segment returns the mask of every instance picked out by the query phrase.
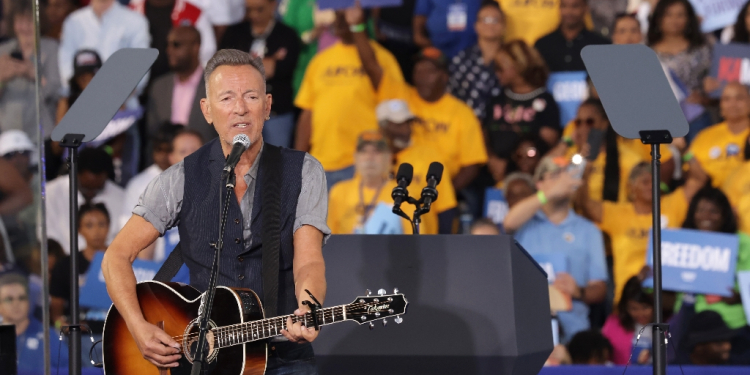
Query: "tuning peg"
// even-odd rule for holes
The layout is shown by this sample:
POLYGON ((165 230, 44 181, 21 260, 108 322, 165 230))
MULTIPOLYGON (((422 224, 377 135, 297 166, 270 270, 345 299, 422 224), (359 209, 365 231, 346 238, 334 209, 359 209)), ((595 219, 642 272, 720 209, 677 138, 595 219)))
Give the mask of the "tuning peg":
POLYGON ((373 322, 370 322, 369 324, 369 328, 370 330, 374 330, 375 326, 373 322))
POLYGON ((383 319, 382 322, 382 323, 384 327, 386 326, 388 322, 387 323, 387 319, 383 319))
POLYGON ((382 296, 386 294, 387 292, 386 290, 381 288, 382 289, 379 289, 377 293, 378 293, 379 296, 382 296))
POLYGON ((394 289, 393 293, 396 294, 400 293, 399 292, 399 289, 398 288, 394 288, 394 289))
POLYGON ((399 315, 394 318, 394 322, 397 324, 401 324, 403 322, 403 318, 399 315))
POLYGON ((369 296, 371 295, 371 291, 368 289, 366 289, 366 296, 370 297, 369 296))

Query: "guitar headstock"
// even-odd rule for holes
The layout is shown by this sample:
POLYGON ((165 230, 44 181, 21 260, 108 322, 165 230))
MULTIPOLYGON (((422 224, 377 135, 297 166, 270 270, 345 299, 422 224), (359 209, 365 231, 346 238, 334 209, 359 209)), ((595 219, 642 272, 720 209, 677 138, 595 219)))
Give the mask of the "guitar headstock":
POLYGON ((394 289, 393 294, 386 294, 385 289, 380 289, 377 296, 371 295, 369 288, 366 295, 357 297, 353 302, 345 306, 347 319, 352 320, 361 325, 369 323, 370 329, 374 329, 374 321, 382 320, 384 327, 387 323, 386 317, 395 317, 394 322, 400 324, 404 319, 400 316, 406 313, 408 302, 403 294, 399 293, 398 289, 394 289))

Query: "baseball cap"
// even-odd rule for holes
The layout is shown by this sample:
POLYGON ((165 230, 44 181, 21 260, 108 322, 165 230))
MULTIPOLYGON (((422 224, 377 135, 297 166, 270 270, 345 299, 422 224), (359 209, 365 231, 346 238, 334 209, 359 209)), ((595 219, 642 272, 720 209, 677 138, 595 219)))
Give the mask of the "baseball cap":
POLYGON ((35 146, 29 138, 26 133, 20 130, 12 129, 14 130, 7 130, 0 133, 0 156, 4 156, 13 152, 22 152, 27 151, 31 152, 35 151, 35 146))
POLYGON ((562 170, 568 166, 568 160, 563 157, 549 157, 549 156, 542 159, 536 169, 534 175, 534 181, 538 182, 548 173, 553 173, 562 170))
POLYGON ((361 133, 358 138, 357 143, 357 152, 362 151, 363 148, 368 145, 374 145, 378 151, 384 151, 388 150, 388 146, 384 137, 379 131, 370 130, 361 133))
POLYGON ((376 109, 376 116, 379 123, 386 121, 388 121, 399 124, 415 118, 414 114, 409 109, 408 105, 404 100, 396 99, 392 99, 380 103, 376 109))
POLYGON ((435 64, 438 68, 448 72, 448 61, 445 55, 438 49, 434 47, 426 47, 419 52, 415 57, 415 63, 423 60, 427 60, 435 64))
POLYGON ((87 49, 77 51, 74 60, 74 75, 76 76, 85 73, 91 73, 95 74, 102 66, 102 61, 100 57, 96 51, 87 49))

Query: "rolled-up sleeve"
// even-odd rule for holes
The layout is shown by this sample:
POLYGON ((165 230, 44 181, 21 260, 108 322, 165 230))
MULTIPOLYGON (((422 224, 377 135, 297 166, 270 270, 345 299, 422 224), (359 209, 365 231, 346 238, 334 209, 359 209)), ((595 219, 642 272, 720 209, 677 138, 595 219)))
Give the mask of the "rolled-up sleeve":
POLYGON ((183 200, 185 178, 183 162, 179 162, 163 172, 151 181, 140 197, 139 202, 133 210, 133 214, 140 216, 150 223, 159 231, 160 235, 164 235, 167 230, 179 224, 179 216, 183 200))
POLYGON ((310 155, 306 154, 303 162, 301 191, 298 199, 294 229, 295 232, 304 225, 309 225, 315 227, 324 234, 324 244, 330 236, 331 231, 327 224, 328 194, 325 173, 321 163, 310 155))

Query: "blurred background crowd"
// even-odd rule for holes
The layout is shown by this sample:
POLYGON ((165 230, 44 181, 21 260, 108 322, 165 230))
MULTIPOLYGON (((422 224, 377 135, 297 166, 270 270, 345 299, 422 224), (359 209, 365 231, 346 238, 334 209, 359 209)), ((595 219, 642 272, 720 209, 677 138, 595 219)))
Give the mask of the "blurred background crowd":
MULTIPOLYGON (((431 161, 445 165, 439 198, 423 218, 422 234, 512 234, 529 253, 560 253, 568 258, 569 268, 552 276, 553 295, 571 304, 552 315, 559 343, 547 364, 650 364, 650 327, 654 314, 653 293, 640 285, 651 273, 646 263, 652 205, 650 147, 615 134, 590 79, 578 87, 580 104, 565 116, 560 94, 548 89, 549 78, 564 72, 586 72, 579 51, 591 44, 644 44, 657 53, 691 129, 688 135, 660 148, 663 227, 736 234, 739 242, 737 271, 750 270, 750 138, 750 81, 722 84, 709 74, 714 46, 729 43, 750 45, 750 3, 742 4, 734 24, 706 33, 691 2, 684 0, 403 0, 399 7, 337 10, 323 9, 313 0, 42 0, 40 54, 36 56, 31 0, 2 0, 0 31, 0 171, 0 317, 3 323, 16 324, 22 356, 41 357, 41 273, 50 273, 51 323, 60 329, 66 322, 71 250, 78 253, 82 282, 94 261, 128 219, 143 190, 154 177, 217 136, 202 114, 198 103, 206 95, 202 67, 217 49, 235 48, 262 58, 273 107, 262 133, 266 142, 309 152, 324 165, 329 189, 329 225, 334 234, 367 233, 411 234, 411 224, 377 207, 390 206, 395 172, 402 162, 414 165, 411 195, 418 196, 431 161), (100 136, 79 152, 79 250, 69 248, 67 153, 48 137, 106 60, 120 48, 158 48, 158 61, 100 136), (40 177, 46 180, 46 224, 50 269, 41 270, 37 223, 40 177), (41 114, 36 123, 35 61, 40 60, 41 114), (38 174, 39 154, 44 152, 43 177, 38 174), (577 155, 588 161, 584 167, 570 162, 577 155), (491 201, 490 192, 503 198, 491 201), (37 142, 40 127, 45 137, 37 142)), ((663 312, 670 321, 675 351, 670 350, 670 362, 750 365, 750 332, 738 288, 728 297, 665 291, 663 312)), ((180 238, 171 230, 141 255, 147 261, 162 262, 180 238)), ((53 342, 53 366, 68 361, 64 345, 53 342)), ((101 332, 100 316, 86 310, 88 324, 94 335, 101 332)), ((41 368, 39 361, 20 361, 20 367, 41 368)))

